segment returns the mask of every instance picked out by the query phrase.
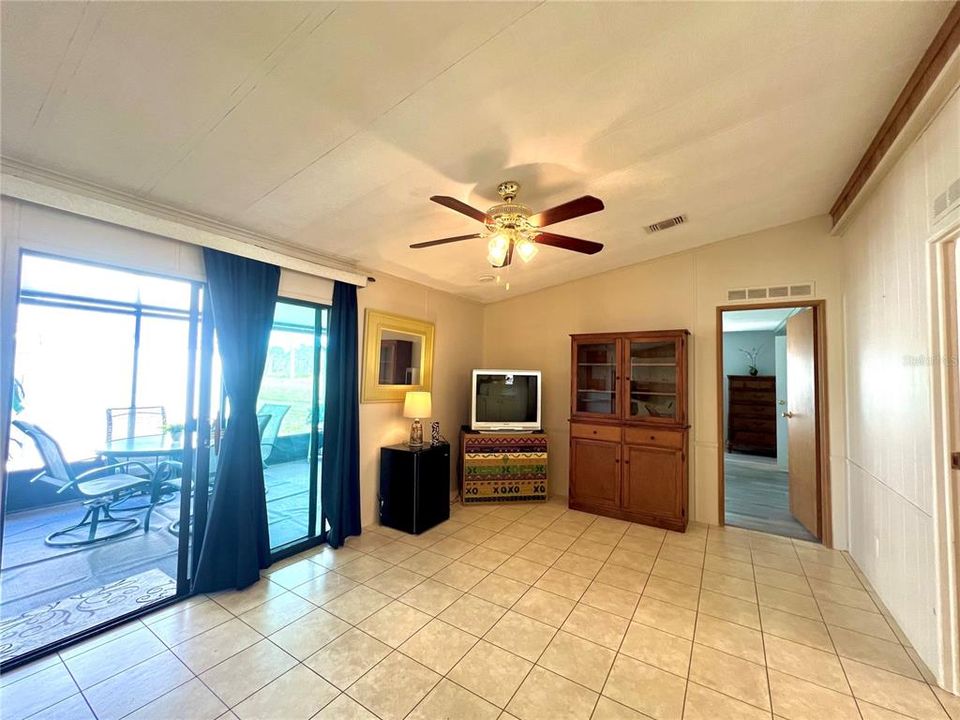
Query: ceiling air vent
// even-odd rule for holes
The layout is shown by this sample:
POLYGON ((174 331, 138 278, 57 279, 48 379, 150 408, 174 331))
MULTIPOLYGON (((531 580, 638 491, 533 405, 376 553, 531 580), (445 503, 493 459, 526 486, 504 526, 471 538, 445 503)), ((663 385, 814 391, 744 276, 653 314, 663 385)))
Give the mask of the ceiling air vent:
POLYGON ((933 209, 935 218, 944 213, 948 206, 948 193, 944 192, 935 198, 933 209))
POLYGON ((679 215, 655 223, 647 226, 645 230, 649 233, 653 233, 665 230, 676 226, 685 223, 687 219, 685 215, 679 215))
POLYGON ((762 300, 776 300, 809 297, 814 294, 814 283, 798 283, 797 284, 781 285, 765 287, 756 287, 727 289, 726 298, 728 302, 738 302, 762 300))
POLYGON ((944 216, 955 208, 960 207, 960 178, 958 178, 949 185, 947 189, 936 197, 933 202, 933 221, 937 222, 944 216))

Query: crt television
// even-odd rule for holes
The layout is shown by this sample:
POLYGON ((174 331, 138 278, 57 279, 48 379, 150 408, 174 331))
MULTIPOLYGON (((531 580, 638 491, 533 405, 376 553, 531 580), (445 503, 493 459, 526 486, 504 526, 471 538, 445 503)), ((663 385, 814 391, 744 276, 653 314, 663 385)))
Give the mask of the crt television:
POLYGON ((541 429, 541 371, 492 369, 477 369, 472 372, 472 399, 471 428, 477 431, 534 431, 541 429))

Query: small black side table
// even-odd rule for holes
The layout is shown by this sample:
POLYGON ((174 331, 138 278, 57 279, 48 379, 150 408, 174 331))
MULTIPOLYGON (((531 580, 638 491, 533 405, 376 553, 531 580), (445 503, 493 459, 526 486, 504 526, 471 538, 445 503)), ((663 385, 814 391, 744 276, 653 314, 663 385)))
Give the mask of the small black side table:
POLYGON ((397 445, 381 448, 379 502, 380 524, 409 533, 418 534, 448 519, 450 512, 450 444, 444 443, 437 445, 425 445, 419 449, 412 449, 406 444, 397 445))

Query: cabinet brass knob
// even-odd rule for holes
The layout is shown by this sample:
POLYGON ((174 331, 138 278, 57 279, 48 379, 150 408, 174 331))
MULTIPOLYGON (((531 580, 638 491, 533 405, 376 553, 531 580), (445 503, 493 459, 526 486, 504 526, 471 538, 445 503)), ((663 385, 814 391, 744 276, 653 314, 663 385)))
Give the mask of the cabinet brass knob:
POLYGON ((785 418, 790 418, 795 417, 793 413, 789 411, 788 411, 780 413, 782 414, 780 415, 785 418))

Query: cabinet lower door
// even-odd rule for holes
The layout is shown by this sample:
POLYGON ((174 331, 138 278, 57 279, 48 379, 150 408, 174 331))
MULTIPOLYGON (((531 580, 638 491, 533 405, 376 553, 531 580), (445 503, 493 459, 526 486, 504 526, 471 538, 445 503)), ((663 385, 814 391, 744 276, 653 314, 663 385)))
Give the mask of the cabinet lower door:
POLYGON ((624 454, 622 498, 623 510, 668 519, 680 519, 682 515, 682 474, 683 460, 681 450, 648 446, 624 445, 624 454))
POLYGON ((571 442, 571 493, 574 499, 585 503, 615 507, 620 505, 620 472, 621 444, 617 443, 574 438, 571 442))

